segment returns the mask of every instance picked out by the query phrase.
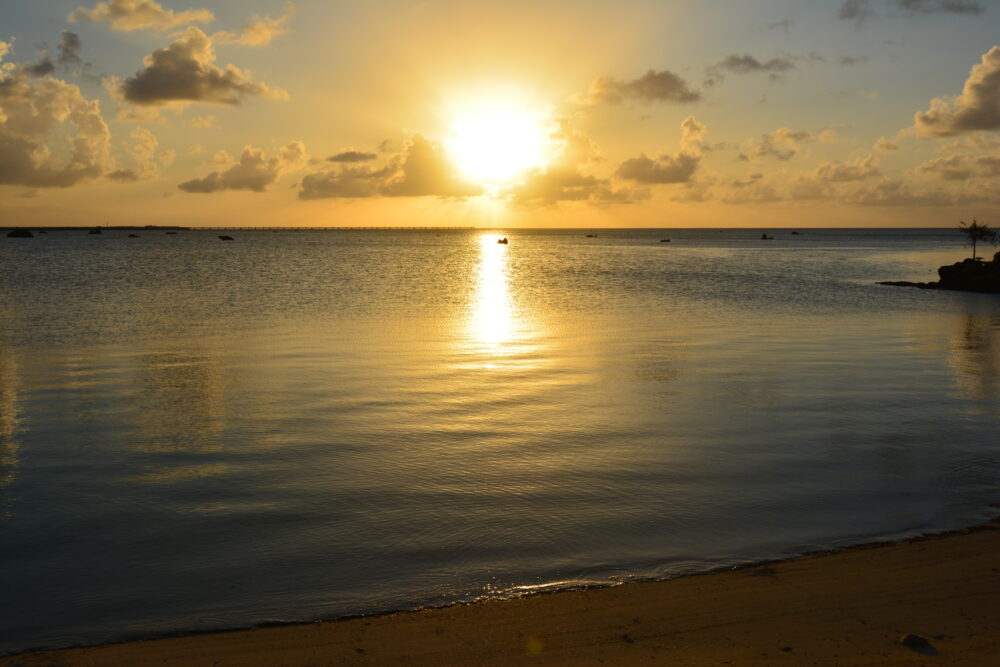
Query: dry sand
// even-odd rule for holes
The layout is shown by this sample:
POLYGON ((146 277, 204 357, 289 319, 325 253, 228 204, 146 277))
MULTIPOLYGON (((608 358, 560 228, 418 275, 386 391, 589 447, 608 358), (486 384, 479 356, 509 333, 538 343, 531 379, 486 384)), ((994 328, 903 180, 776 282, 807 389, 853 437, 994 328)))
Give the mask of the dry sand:
POLYGON ((713 574, 607 588, 564 592, 409 613, 24 654, 0 659, 0 666, 69 665, 514 665, 751 664, 1000 665, 1000 523, 996 522, 957 533, 815 555, 713 574))

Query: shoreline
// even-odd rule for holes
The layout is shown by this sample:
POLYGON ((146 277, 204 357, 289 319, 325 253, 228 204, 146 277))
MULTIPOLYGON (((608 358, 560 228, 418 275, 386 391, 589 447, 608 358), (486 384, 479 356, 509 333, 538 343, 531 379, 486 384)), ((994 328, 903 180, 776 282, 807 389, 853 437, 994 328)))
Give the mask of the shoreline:
POLYGON ((897 541, 873 543, 685 575, 673 579, 630 582, 618 585, 541 592, 504 600, 493 599, 411 611, 301 623, 273 624, 244 629, 180 634, 95 646, 33 651, 0 657, 0 666, 129 664, 210 665, 421 664, 434 665, 505 664, 542 660, 545 664, 632 664, 636 662, 670 662, 684 664, 924 664, 994 664, 1000 644, 1000 517, 976 526, 897 541))

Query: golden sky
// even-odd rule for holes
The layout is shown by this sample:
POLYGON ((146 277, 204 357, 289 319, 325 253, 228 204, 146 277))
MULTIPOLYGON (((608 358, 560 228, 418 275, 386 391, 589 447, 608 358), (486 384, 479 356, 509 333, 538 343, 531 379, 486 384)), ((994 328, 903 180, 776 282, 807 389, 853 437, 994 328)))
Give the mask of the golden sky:
POLYGON ((971 0, 790 0, 662 1, 346 2, 91 0, 31 2, 0 0, 0 211, 6 225, 180 224, 198 226, 468 226, 665 227, 950 226, 974 216, 990 224, 1000 209, 1000 7, 971 0))

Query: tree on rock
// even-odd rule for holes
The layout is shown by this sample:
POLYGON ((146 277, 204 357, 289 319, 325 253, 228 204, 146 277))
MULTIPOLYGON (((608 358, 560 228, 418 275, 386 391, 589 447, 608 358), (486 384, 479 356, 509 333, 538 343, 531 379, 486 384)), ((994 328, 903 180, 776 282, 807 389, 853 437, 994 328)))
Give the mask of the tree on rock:
POLYGON ((991 228, 986 224, 978 223, 974 217, 972 223, 966 223, 962 220, 959 225, 960 230, 965 234, 972 247, 972 259, 976 260, 976 247, 978 242, 983 241, 987 241, 995 245, 997 242, 997 232, 991 228))

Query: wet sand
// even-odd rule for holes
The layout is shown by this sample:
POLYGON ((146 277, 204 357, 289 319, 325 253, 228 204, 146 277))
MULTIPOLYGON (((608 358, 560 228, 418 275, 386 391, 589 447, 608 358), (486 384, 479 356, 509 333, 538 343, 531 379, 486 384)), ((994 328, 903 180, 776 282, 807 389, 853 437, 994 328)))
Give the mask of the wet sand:
POLYGON ((639 583, 373 617, 150 640, 95 647, 36 652, 0 659, 0 666, 69 665, 508 665, 515 664, 588 665, 675 664, 686 665, 751 664, 996 665, 1000 654, 1000 520, 968 530, 893 544, 869 545, 728 571, 658 582, 639 583))

